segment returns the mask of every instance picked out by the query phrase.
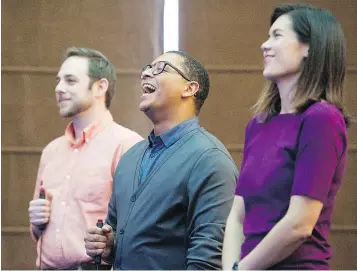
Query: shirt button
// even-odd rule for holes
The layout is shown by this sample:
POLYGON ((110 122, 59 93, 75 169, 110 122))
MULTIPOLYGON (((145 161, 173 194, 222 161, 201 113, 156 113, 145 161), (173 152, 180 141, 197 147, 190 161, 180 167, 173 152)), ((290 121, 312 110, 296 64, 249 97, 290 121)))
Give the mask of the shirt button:
POLYGON ((67 204, 65 203, 67 202, 63 201, 60 203, 64 206, 67 204))
POLYGON ((69 173, 68 176, 67 174, 65 178, 67 179, 71 179, 69 178, 71 177, 69 173))
POLYGON ((79 150, 76 148, 74 150, 75 153, 78 153, 79 150))
POLYGON ((123 235, 122 234, 124 233, 124 229, 120 229, 119 234, 123 235))
POLYGON ((136 196, 134 194, 131 198, 131 202, 134 202, 136 200, 136 196))
POLYGON ((60 229, 56 229, 56 232, 59 233, 60 231, 60 229))
POLYGON ((155 157, 155 154, 151 153, 153 154, 149 154, 151 155, 148 157, 153 158, 155 157))

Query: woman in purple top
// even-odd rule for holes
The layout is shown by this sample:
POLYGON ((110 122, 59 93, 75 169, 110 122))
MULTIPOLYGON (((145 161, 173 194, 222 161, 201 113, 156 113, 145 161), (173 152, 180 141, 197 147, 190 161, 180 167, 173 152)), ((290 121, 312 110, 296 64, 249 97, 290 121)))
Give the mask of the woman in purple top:
POLYGON ((329 269, 328 261, 331 257, 330 245, 327 241, 336 194, 340 186, 345 169, 347 157, 347 142, 346 127, 347 121, 342 102, 346 60, 344 35, 340 25, 328 11, 305 5, 283 5, 273 10, 269 38, 261 47, 264 57, 264 77, 270 81, 270 85, 263 91, 255 106, 256 116, 247 124, 243 158, 234 203, 227 222, 223 250, 223 269, 329 269))

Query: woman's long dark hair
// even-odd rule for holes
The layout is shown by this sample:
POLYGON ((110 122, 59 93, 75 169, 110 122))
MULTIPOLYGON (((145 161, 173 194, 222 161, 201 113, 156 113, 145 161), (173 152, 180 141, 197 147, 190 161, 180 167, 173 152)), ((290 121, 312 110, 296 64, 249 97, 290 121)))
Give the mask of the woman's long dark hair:
MULTIPOLYGON (((293 106, 297 113, 301 113, 314 102, 324 100, 336 106, 343 113, 347 126, 349 122, 349 118, 345 113, 345 109, 343 103, 343 93, 346 65, 346 52, 344 35, 340 24, 332 14, 326 10, 307 5, 299 4, 286 4, 275 9, 271 17, 271 26, 281 15, 288 15, 292 21, 293 29, 297 35, 299 41, 309 45, 309 52, 307 57, 302 61, 300 72, 292 102, 293 106)), ((256 114, 265 116, 265 121, 280 113, 281 103, 278 88, 275 82, 270 82, 263 91, 253 108, 256 114)))

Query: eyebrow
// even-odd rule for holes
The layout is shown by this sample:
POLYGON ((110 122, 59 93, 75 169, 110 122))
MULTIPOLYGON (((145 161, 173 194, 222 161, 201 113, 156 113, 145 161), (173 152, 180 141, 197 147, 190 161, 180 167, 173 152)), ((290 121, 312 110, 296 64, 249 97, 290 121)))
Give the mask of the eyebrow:
MULTIPOLYGON (((66 74, 62 77, 68 79, 70 77, 74 77, 76 79, 78 78, 74 75, 72 74, 66 74)), ((56 80, 59 80, 60 78, 60 77, 58 74, 56 77, 56 80)))
MULTIPOLYGON (((75 75, 71 74, 66 74, 62 76, 64 77, 63 78, 73 77, 77 77, 75 75)), ((59 78, 61 76, 57 75, 56 78, 59 78)))

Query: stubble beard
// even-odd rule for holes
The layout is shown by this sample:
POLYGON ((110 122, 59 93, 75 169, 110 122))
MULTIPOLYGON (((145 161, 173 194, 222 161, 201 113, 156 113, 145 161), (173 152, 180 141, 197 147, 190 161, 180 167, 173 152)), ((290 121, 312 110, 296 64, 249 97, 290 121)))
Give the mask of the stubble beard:
POLYGON ((87 103, 77 104, 73 105, 70 109, 65 112, 62 113, 60 112, 61 117, 66 118, 71 118, 87 110, 91 107, 92 104, 89 102, 85 102, 87 103))

